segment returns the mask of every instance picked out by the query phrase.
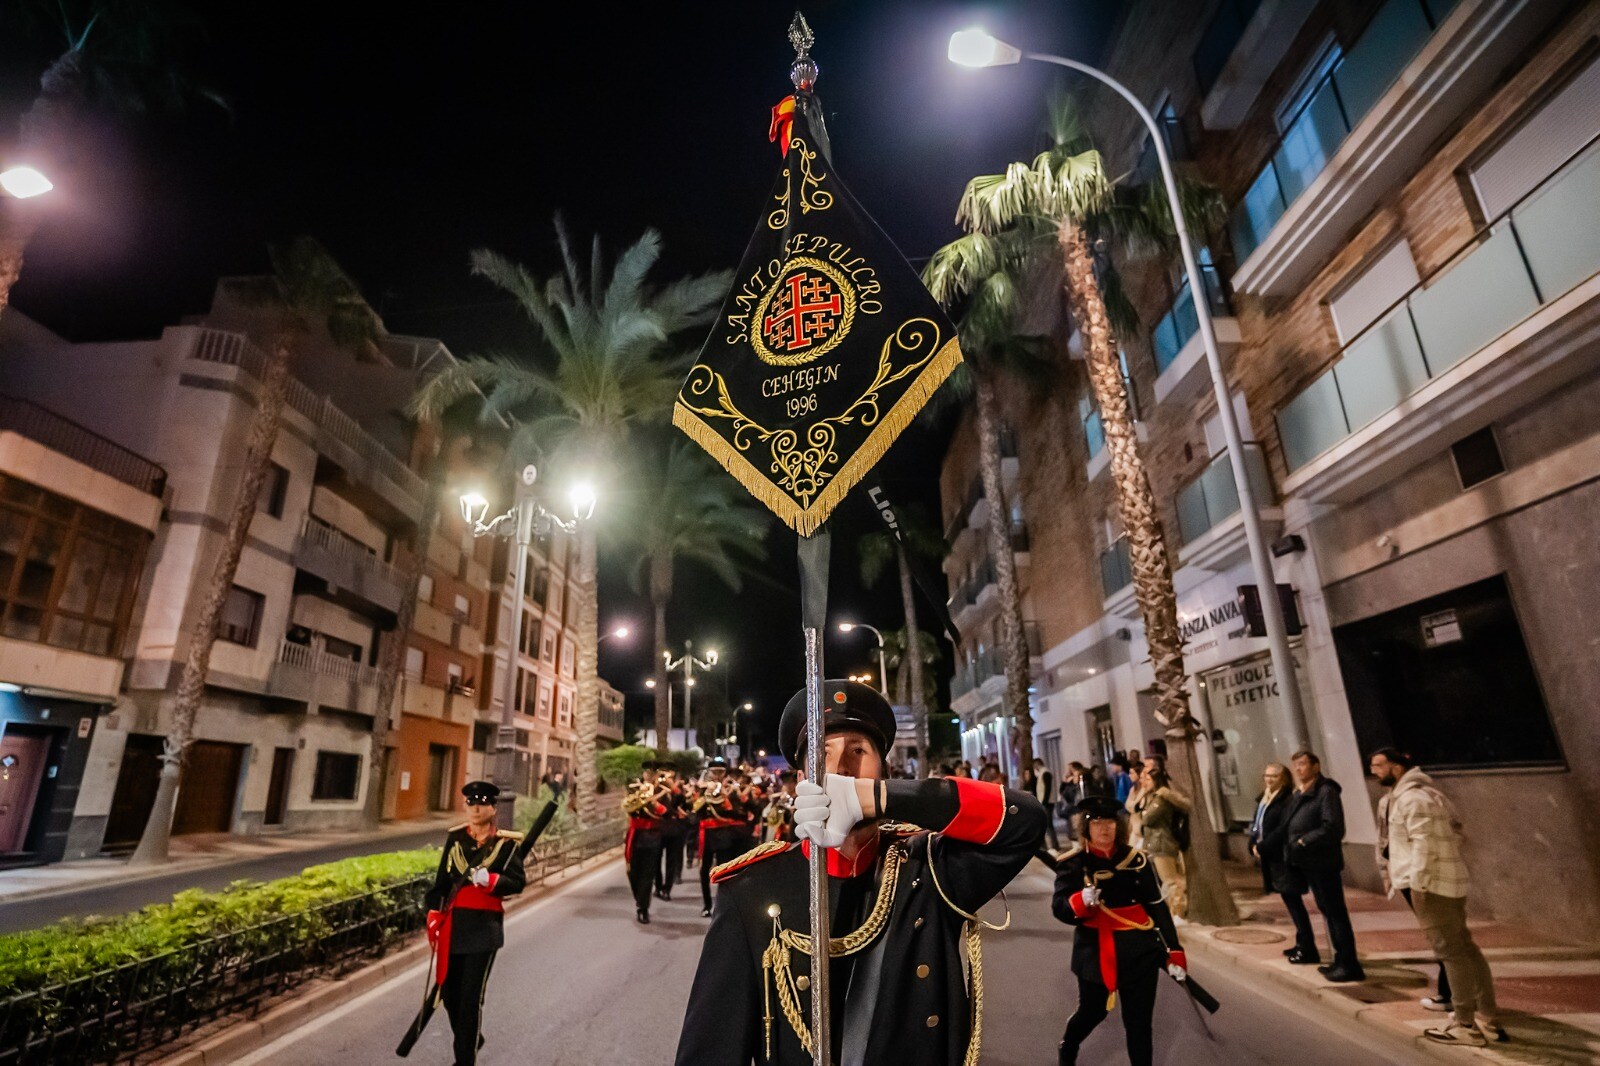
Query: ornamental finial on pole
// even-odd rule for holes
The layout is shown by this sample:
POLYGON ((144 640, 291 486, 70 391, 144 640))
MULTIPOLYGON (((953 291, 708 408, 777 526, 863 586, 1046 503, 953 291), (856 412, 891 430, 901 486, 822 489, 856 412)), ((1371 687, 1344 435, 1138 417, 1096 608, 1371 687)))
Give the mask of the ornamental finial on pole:
POLYGON ((791 66, 790 75, 791 81, 797 91, 810 91, 814 85, 819 74, 818 64, 808 53, 814 42, 814 35, 802 13, 797 10, 788 31, 788 37, 797 55, 791 66))

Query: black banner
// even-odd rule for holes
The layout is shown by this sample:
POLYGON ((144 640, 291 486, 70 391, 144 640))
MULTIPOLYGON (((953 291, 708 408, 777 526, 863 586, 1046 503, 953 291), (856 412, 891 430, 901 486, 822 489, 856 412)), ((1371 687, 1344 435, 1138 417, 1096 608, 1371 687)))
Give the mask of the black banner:
POLYGON ((714 457, 759 500, 802 536, 810 536, 880 458, 962 358, 952 325, 893 244, 849 194, 829 160, 818 106, 810 93, 797 95, 791 121, 780 124, 786 155, 773 188, 772 207, 758 225, 721 314, 675 405, 674 423, 714 457))

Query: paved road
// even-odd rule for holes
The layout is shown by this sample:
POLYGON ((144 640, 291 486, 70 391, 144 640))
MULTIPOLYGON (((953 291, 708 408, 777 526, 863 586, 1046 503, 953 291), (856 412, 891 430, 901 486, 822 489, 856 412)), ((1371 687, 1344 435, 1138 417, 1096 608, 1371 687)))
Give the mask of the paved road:
MULTIPOLYGON (((699 915, 698 891, 682 891, 673 903, 656 902, 651 926, 636 926, 620 864, 607 864, 508 919, 508 945, 497 961, 486 1000, 486 1043, 479 1061, 486 1066, 580 1066, 670 1063, 706 923, 699 915)), ((1010 931, 985 936, 986 1008, 984 1066, 1033 1066, 1056 1062, 1055 1045, 1072 1005, 1067 962, 1070 931, 1048 915, 1049 879, 1036 865, 1015 882, 1009 894, 1016 918, 1010 931)), ((1295 1066, 1379 1066, 1393 1061, 1282 1010, 1220 972, 1202 975, 1225 1006, 1210 1022, 1218 1040, 1208 1043, 1194 1012, 1181 995, 1164 982, 1158 1003, 1157 1062, 1165 1066, 1250 1066, 1285 1063, 1295 1066)), ((241 1060, 249 1066, 393 1066, 393 1049, 419 1003, 425 977, 420 966, 241 1060)), ((1108 1066, 1127 1063, 1117 1014, 1112 1016, 1085 1048, 1080 1061, 1108 1066)), ((441 1012, 407 1061, 424 1066, 450 1062, 448 1025, 441 1012)))
POLYGON ((298 874, 305 867, 352 856, 409 849, 443 842, 443 827, 433 826, 418 832, 351 840, 314 849, 290 851, 259 858, 246 858, 218 865, 123 884, 97 885, 74 891, 0 904, 0 934, 36 928, 61 918, 119 914, 134 911, 149 904, 169 901, 176 892, 189 888, 219 889, 241 878, 262 881, 298 874))

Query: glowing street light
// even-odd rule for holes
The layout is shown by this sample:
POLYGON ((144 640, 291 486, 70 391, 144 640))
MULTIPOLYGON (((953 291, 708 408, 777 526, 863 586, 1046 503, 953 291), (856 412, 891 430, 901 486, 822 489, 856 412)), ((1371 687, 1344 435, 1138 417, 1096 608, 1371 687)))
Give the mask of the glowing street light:
POLYGON ((0 187, 9 195, 18 199, 28 199, 49 192, 54 188, 53 183, 35 168, 28 166, 15 166, 0 172, 0 187))
MULTIPOLYGON (((846 621, 838 623, 839 632, 849 633, 857 629, 867 630, 873 634, 876 640, 880 669, 880 692, 887 700, 887 671, 884 636, 878 628, 867 624, 846 621)), ((871 679, 870 675, 863 675, 863 681, 870 683, 871 679)))
POLYGON ((959 65, 970 67, 984 67, 1019 63, 1022 55, 1019 49, 996 38, 979 27, 953 33, 949 43, 948 58, 959 65))

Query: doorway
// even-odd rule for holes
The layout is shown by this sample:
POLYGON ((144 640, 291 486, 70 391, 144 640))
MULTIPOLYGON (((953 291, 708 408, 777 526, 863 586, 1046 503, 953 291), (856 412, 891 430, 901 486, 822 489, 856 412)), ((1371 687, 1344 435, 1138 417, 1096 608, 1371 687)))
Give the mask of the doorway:
POLYGON ((292 772, 294 748, 274 748, 268 793, 263 818, 263 824, 269 826, 279 826, 283 825, 292 772))
POLYGON ((427 809, 431 812, 449 811, 453 808, 454 755, 456 750, 446 745, 430 744, 428 755, 428 778, 427 809))
POLYGON ((172 835, 229 832, 232 822, 244 746, 211 741, 195 741, 189 751, 175 812, 172 835))
POLYGON ((1103 705, 1086 711, 1091 757, 1099 761, 1102 766, 1108 766, 1116 753, 1116 741, 1110 705, 1103 705))
POLYGON ((104 850, 126 850, 137 844, 148 820, 159 783, 164 738, 154 735, 130 734, 126 742, 102 845, 104 850))
POLYGON ((15 725, 9 725, 0 740, 0 856, 24 850, 50 751, 50 737, 15 725))

